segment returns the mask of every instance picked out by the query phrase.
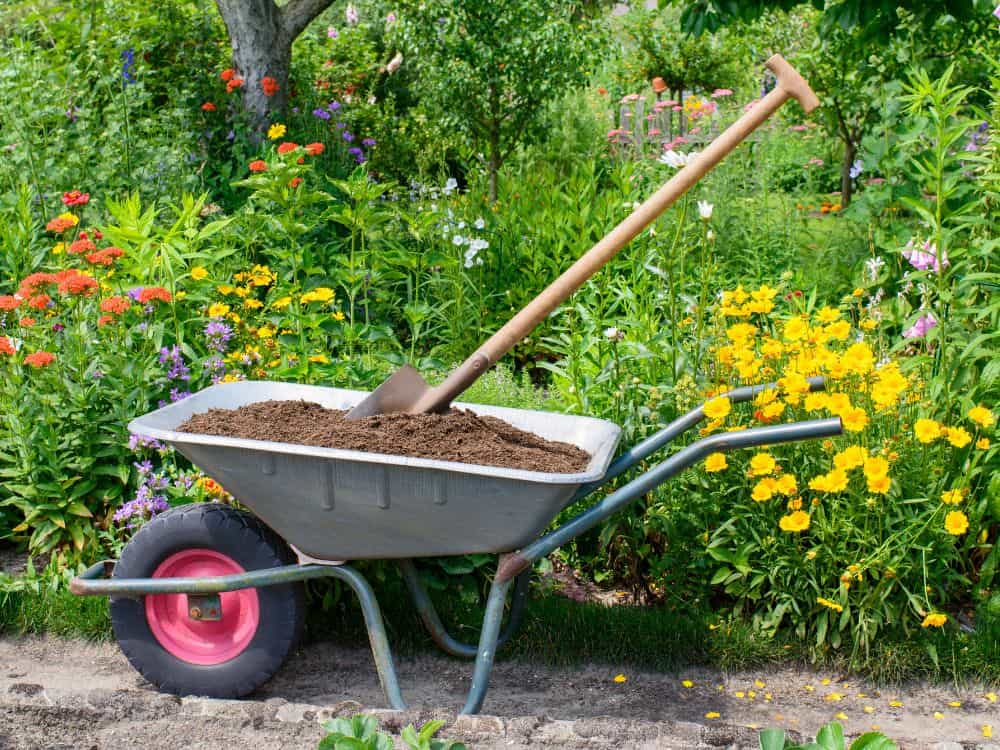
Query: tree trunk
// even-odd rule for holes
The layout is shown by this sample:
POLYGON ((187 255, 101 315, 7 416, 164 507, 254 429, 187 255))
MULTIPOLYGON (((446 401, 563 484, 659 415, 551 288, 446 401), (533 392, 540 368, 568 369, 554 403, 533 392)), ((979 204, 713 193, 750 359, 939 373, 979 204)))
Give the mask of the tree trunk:
POLYGON ((244 110, 254 116, 260 126, 273 114, 283 111, 289 99, 288 83, 293 41, 319 13, 331 4, 332 0, 291 0, 280 9, 273 0, 215 0, 229 33, 233 54, 233 65, 239 77, 243 79, 242 100, 244 110), (269 96, 264 90, 262 82, 267 77, 275 80, 278 89, 269 96))
POLYGON ((853 180, 850 173, 857 154, 857 145, 851 138, 845 138, 845 147, 844 158, 841 168, 841 206, 846 208, 849 204, 853 193, 853 180))

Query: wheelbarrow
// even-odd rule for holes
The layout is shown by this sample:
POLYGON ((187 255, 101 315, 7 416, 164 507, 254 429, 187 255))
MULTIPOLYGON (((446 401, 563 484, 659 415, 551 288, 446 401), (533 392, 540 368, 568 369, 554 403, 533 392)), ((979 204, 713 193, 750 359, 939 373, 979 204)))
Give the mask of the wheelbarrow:
MULTIPOLYGON (((109 595, 114 636, 131 663, 161 691, 234 698, 248 694, 272 677, 294 648, 304 620, 303 581, 328 577, 343 581, 359 598, 384 698, 393 709, 405 709, 380 608, 368 580, 345 561, 395 558, 422 622, 435 643, 448 654, 476 660, 463 713, 476 714, 484 703, 496 651, 518 627, 526 603, 531 565, 713 452, 840 435, 840 419, 832 418, 717 433, 687 445, 547 533, 558 514, 660 450, 706 418, 699 406, 613 459, 621 429, 612 422, 588 417, 468 404, 460 407, 496 417, 546 438, 574 443, 592 456, 584 471, 574 474, 552 474, 479 465, 178 432, 176 428, 193 414, 212 408, 235 408, 262 400, 309 400, 330 408, 349 409, 366 397, 367 392, 282 383, 246 381, 215 385, 130 422, 130 431, 167 442, 230 492, 251 513, 220 503, 197 503, 165 511, 141 527, 116 561, 98 562, 70 582, 75 595, 109 595), (496 552, 499 563, 489 591, 478 647, 457 641, 447 632, 417 574, 412 558, 496 552), (500 632, 507 599, 513 589, 508 623, 500 632)), ((725 394, 733 402, 746 402, 772 384, 740 387, 725 394)), ((810 389, 823 389, 823 378, 812 378, 810 389)))

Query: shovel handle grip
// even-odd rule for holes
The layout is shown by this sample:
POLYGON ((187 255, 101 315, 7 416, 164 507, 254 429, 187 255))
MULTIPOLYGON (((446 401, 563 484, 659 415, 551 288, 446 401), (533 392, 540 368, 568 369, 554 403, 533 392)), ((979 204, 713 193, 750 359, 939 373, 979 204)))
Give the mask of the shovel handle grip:
POLYGON ((440 385, 432 390, 414 411, 433 411, 446 406, 467 388, 491 365, 500 359, 619 252, 630 241, 649 225, 790 98, 796 99, 807 113, 819 105, 819 100, 799 73, 780 55, 775 54, 765 64, 775 74, 777 81, 775 88, 731 125, 657 191, 586 253, 491 337, 440 385))

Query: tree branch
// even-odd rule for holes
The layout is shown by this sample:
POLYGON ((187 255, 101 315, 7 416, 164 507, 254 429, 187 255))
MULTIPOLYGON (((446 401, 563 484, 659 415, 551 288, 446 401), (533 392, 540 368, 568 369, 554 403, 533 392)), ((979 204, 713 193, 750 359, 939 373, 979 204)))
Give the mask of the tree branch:
POLYGON ((291 0, 280 9, 282 30, 288 42, 293 42, 311 22, 323 11, 332 4, 332 0, 291 0))

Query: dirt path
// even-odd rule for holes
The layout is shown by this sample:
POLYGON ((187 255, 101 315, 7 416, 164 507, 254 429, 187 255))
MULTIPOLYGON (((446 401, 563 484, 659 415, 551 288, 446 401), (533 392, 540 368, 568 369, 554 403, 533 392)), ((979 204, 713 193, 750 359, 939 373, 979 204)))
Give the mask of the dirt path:
POLYGON ((648 748, 757 747, 754 728, 777 725, 808 735, 841 712, 847 732, 858 734, 876 725, 908 748, 1000 750, 983 736, 983 725, 993 724, 1000 738, 1000 703, 991 703, 988 690, 974 687, 958 689, 918 685, 882 692, 853 680, 839 681, 836 676, 793 670, 727 674, 694 670, 678 674, 629 672, 625 682, 615 683, 616 668, 593 666, 558 669, 502 661, 497 666, 482 717, 455 717, 454 709, 463 703, 471 668, 467 663, 428 654, 397 664, 405 697, 416 710, 401 713, 386 711, 368 651, 315 643, 294 657, 277 677, 250 700, 223 701, 160 695, 133 670, 114 645, 52 638, 0 639, 0 748, 78 748, 102 750, 141 747, 145 750, 230 747, 240 743, 255 750, 314 748, 321 734, 317 719, 372 709, 388 729, 438 716, 451 725, 441 735, 466 740, 474 750, 533 748, 648 748))

